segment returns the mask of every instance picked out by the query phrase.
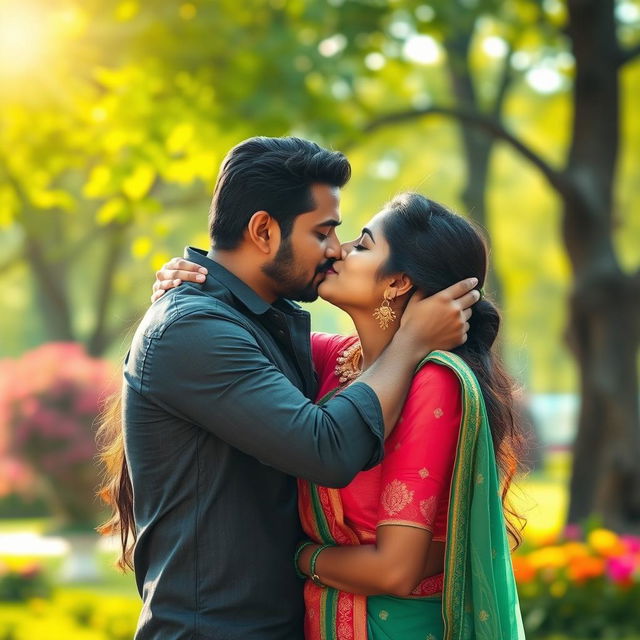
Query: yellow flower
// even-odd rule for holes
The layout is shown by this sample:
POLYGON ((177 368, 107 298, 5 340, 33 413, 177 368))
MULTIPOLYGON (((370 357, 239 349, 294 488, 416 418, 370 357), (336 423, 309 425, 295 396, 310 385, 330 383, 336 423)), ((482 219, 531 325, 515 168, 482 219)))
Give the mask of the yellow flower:
POLYGON ((615 533, 606 529, 595 529, 588 535, 587 540, 588 543, 592 549, 601 555, 606 557, 618 555, 624 553, 624 546, 623 544, 615 533))
POLYGON ((528 558, 531 565, 536 569, 547 568, 559 568, 565 566, 567 563, 567 557, 562 547, 558 546, 550 546, 535 551, 529 554, 528 558))

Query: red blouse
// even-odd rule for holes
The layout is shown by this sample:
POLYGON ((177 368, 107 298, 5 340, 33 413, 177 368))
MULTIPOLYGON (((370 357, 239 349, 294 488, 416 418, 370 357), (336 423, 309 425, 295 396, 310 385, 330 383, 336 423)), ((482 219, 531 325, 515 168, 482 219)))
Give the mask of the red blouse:
MULTIPOLYGON (((449 493, 461 418, 461 397, 459 381, 451 369, 432 363, 428 363, 415 375, 397 425, 385 444, 385 456, 383 462, 370 470, 359 473, 348 486, 340 490, 346 521, 357 533, 362 543, 370 543, 375 540, 376 527, 385 524, 413 526, 431 531, 435 540, 444 540, 446 535, 449 493)), ((318 400, 339 384, 335 371, 337 357, 347 348, 357 341, 357 337, 314 333, 312 337, 313 360, 319 379, 318 400)))

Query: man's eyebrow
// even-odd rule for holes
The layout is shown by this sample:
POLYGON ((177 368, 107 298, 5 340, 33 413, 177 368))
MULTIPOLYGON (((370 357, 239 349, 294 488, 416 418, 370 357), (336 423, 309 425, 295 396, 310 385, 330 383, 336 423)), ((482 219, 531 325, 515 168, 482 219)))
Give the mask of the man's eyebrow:
POLYGON ((375 240, 371 231, 371 230, 365 227, 365 228, 362 229, 362 233, 363 235, 365 234, 369 235, 370 238, 373 243, 375 244, 375 240))
POLYGON ((342 221, 336 221, 335 219, 331 219, 320 223, 315 226, 320 227, 326 227, 324 226, 336 227, 340 226, 342 223, 342 221))

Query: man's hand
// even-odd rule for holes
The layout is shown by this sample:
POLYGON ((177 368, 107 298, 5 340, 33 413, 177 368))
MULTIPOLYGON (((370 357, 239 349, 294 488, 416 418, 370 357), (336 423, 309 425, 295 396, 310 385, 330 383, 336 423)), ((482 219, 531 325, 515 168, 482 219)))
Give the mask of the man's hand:
POLYGON ((480 292, 474 289, 478 283, 477 278, 471 278, 459 282, 427 298, 415 293, 410 300, 401 319, 401 325, 398 335, 411 342, 416 352, 425 354, 436 349, 450 350, 466 342, 469 325, 468 321, 472 313, 471 307, 480 299, 480 292))
POLYGON ((155 273, 156 278, 153 285, 152 290, 151 302, 154 302, 162 296, 166 291, 179 285, 183 282, 204 282, 208 270, 198 264, 179 257, 174 257, 155 273))

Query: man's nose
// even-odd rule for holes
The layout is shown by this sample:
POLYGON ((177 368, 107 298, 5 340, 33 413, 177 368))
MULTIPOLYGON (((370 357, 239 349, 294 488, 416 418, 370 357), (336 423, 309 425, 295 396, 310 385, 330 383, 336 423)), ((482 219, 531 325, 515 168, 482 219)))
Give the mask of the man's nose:
POLYGON ((334 259, 339 259, 341 255, 341 245, 336 235, 332 233, 330 240, 327 244, 326 251, 326 257, 334 259))

